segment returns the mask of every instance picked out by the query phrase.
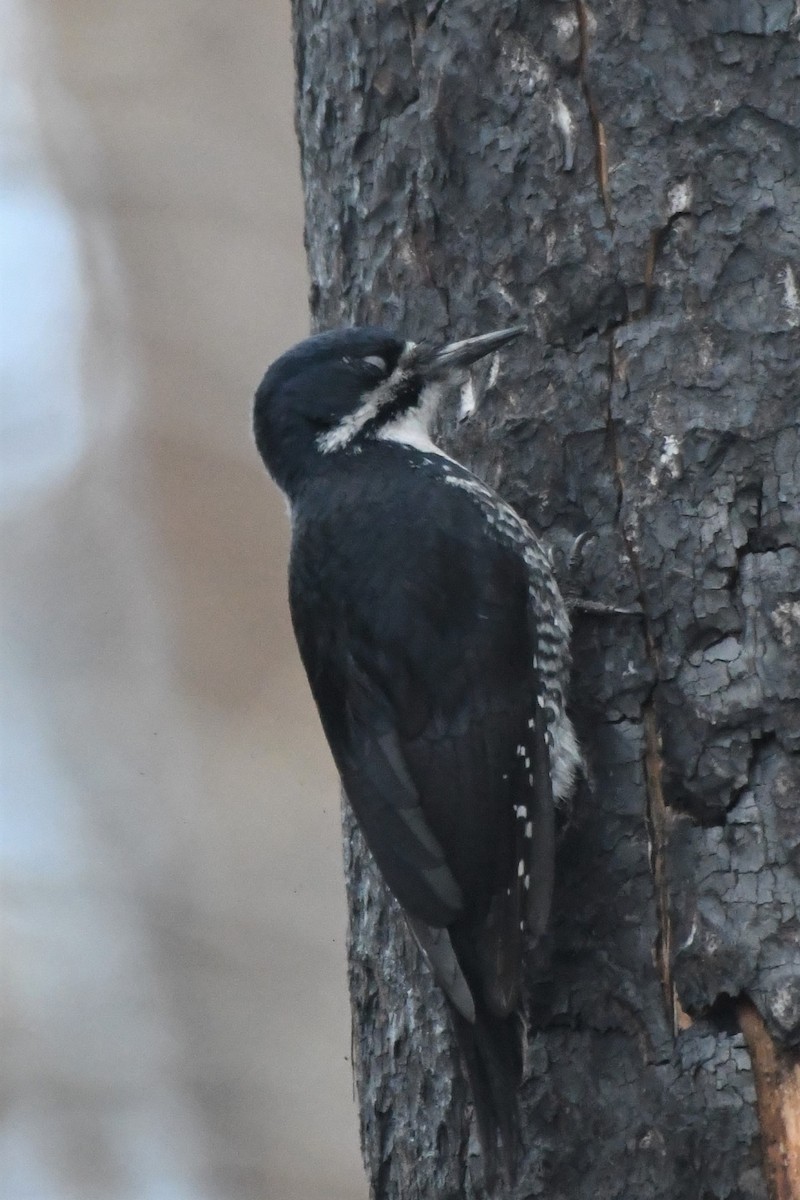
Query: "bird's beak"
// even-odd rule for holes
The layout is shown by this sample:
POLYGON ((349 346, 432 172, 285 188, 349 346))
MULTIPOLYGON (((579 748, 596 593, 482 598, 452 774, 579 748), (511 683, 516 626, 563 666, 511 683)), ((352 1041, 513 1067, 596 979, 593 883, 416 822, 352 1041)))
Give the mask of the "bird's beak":
POLYGON ((519 325, 498 331, 480 335, 447 344, 440 347, 433 347, 423 344, 416 347, 416 367, 426 378, 433 379, 443 378, 455 371, 468 367, 481 358, 497 350, 527 331, 526 325, 519 325))

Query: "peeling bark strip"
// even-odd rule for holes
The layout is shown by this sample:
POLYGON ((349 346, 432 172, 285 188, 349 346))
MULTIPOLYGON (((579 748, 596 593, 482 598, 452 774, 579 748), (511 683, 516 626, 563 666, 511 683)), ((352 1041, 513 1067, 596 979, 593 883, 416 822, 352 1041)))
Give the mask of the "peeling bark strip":
POLYGON ((756 1008, 749 1001, 742 1001, 737 1010, 739 1022, 747 1042, 755 1074, 764 1158, 771 1200, 796 1200, 800 1193, 800 1055, 782 1050, 776 1046, 756 1008))
MULTIPOLYGON (((549 953, 530 965, 530 1059, 522 1096, 526 1141, 517 1196, 572 1200, 787 1200, 765 1176, 760 1147, 792 1146, 793 1091, 771 1089, 768 1050, 784 1065, 800 1044, 800 440, 797 395, 800 354, 800 88, 796 72, 800 16, 793 1, 543 0, 539 2, 294 0, 298 115, 314 325, 377 321, 417 336, 472 333, 527 320, 536 337, 503 355, 496 373, 476 375, 476 411, 458 425, 456 396, 445 432, 448 447, 497 487, 566 558, 577 534, 591 530, 582 561, 585 595, 625 606, 640 599, 646 618, 576 618, 574 703, 592 777, 563 831, 549 953), (747 996, 770 1043, 738 1019, 732 997, 747 996)), ((441 1000, 346 817, 351 983, 364 1155, 376 1200, 471 1199, 482 1194, 467 1096, 441 1000)))
POLYGON ((607 222, 612 223, 612 216, 608 166, 608 152, 604 125, 598 113, 596 104, 590 87, 588 66, 589 46, 591 36, 590 27, 591 13, 584 0, 575 0, 577 18, 580 41, 579 66, 581 84, 589 115, 595 144, 596 174, 607 222))
POLYGON ((667 809, 664 799, 662 780, 662 749, 653 706, 648 702, 643 710, 643 719, 645 746, 645 769, 647 796, 647 822, 650 841, 650 856, 655 886, 658 933, 655 949, 655 957, 665 1005, 674 1033, 678 1031, 677 1021, 678 1001, 672 975, 672 939, 666 859, 666 850, 668 838, 667 809))

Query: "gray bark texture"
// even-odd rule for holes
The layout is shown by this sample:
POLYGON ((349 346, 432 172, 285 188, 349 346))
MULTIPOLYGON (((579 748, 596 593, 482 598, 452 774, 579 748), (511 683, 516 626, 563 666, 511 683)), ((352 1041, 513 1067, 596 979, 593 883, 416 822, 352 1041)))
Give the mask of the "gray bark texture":
MULTIPOLYGON (((498 377, 482 372, 476 415, 458 423, 454 396, 441 431, 448 448, 500 491, 563 558, 577 535, 589 531, 578 569, 585 598, 642 606, 642 617, 575 615, 573 704, 589 768, 572 812, 563 816, 552 930, 529 964, 529 1036, 522 1104, 525 1149, 514 1197, 584 1200, 787 1200, 800 1169, 774 1121, 800 1124, 800 707, 800 15, 792 0, 604 0, 576 2, 294 0, 298 116, 314 326, 378 323, 415 337, 468 335, 526 320, 533 333, 504 352, 498 377), (756 1041, 775 1070, 774 1087, 753 1071, 756 1041)), ((483 1194, 469 1099, 441 998, 346 813, 345 820, 355 1057, 365 1160, 376 1200, 477 1197, 483 1194)))

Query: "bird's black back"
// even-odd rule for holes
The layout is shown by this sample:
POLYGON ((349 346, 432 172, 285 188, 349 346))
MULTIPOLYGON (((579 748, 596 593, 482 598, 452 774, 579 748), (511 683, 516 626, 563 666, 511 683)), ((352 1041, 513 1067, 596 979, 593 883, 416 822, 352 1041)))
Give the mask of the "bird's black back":
POLYGON ((296 634, 317 706, 347 793, 383 875, 407 912, 433 926, 479 922, 486 916, 494 894, 517 883, 519 845, 516 807, 530 802, 529 778, 519 748, 530 743, 534 697, 532 632, 525 567, 520 555, 496 536, 470 492, 447 480, 472 477, 456 464, 401 445, 374 440, 354 455, 335 455, 308 481, 295 499, 290 595, 296 634))

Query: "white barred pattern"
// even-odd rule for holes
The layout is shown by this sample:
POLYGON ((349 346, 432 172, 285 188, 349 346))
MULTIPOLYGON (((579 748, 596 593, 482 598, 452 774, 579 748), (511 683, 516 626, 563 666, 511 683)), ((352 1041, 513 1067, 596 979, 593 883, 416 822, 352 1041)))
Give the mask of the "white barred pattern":
MULTIPOLYGON (((571 794, 581 757, 574 730, 565 710, 565 694, 568 682, 570 625, 566 609, 555 580, 551 555, 527 524, 512 507, 462 465, 451 458, 430 439, 430 425, 441 394, 437 384, 425 388, 419 404, 383 426, 376 433, 376 438, 394 441, 424 454, 423 463, 439 472, 444 482, 470 494, 479 505, 498 538, 510 544, 523 557, 528 573, 528 590, 535 613, 538 645, 532 664, 540 676, 543 693, 535 698, 547 717, 546 740, 550 753, 554 800, 564 802, 571 794)), ((398 386, 396 375, 369 394, 364 404, 319 440, 320 449, 326 453, 349 446, 364 427, 385 405, 398 386)), ((525 759, 526 769, 530 768, 530 759, 523 746, 517 746, 517 754, 525 759)), ((414 350, 414 343, 406 343, 404 357, 414 350)), ((530 717, 528 727, 534 729, 534 720, 530 717)), ((529 773, 528 780, 532 787, 534 777, 529 773)))
MULTIPOLYGON (((512 544, 521 554, 528 570, 529 592, 535 612, 543 615, 545 621, 537 620, 538 651, 534 658, 534 667, 539 671, 543 690, 536 700, 547 716, 546 741, 550 749, 554 800, 564 802, 571 794, 581 757, 573 727, 565 710, 565 695, 568 677, 570 625, 565 605, 556 584, 550 553, 515 510, 459 464, 458 475, 445 465, 442 470, 445 481, 473 495, 500 538, 512 544)), ((531 717, 527 726, 532 729, 535 723, 531 717)), ((526 769, 531 762, 526 758, 526 769)))

